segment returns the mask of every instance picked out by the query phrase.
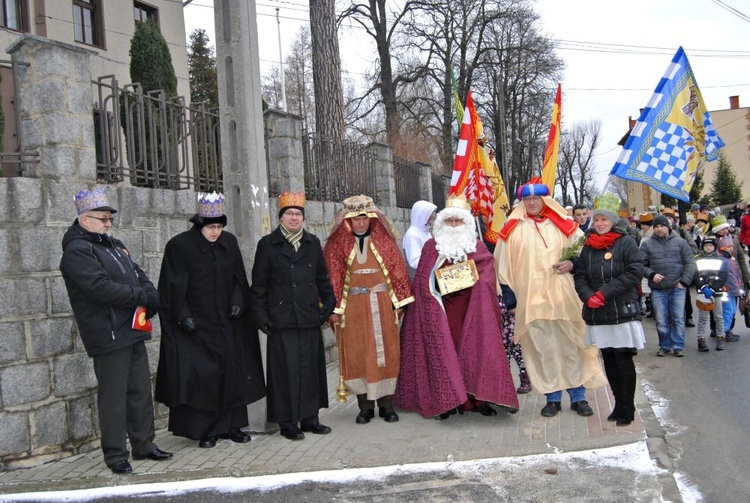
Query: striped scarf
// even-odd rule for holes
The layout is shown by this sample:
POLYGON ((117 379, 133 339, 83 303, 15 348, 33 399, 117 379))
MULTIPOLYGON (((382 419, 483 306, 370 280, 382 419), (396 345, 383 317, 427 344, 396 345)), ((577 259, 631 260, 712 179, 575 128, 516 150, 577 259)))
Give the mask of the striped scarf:
POLYGON ((295 251, 298 251, 301 244, 301 240, 303 233, 303 228, 296 232, 292 232, 288 230, 282 225, 280 227, 282 235, 286 238, 289 243, 294 247, 295 251))

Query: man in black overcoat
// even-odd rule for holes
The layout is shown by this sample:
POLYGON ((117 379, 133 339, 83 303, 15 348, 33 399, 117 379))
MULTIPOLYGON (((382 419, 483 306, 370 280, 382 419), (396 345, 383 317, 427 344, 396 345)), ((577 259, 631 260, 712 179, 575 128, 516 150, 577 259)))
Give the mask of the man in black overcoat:
POLYGON ((167 243, 162 263, 159 284, 162 306, 160 313, 162 328, 161 350, 155 390, 156 400, 170 407, 169 429, 173 434, 199 441, 199 447, 212 448, 220 437, 239 443, 250 442, 250 435, 242 430, 248 423, 247 405, 266 396, 257 330, 252 324, 249 313, 249 285, 237 238, 223 229, 227 223, 224 195, 213 193, 199 195, 199 213, 190 219, 195 224, 191 229, 176 236, 167 243))
POLYGON ((278 423, 283 436, 291 440, 302 440, 305 432, 327 435, 332 429, 320 423, 318 417, 319 408, 328 408, 328 398, 324 349, 321 328, 333 311, 336 302, 330 282, 319 239, 303 229, 305 201, 304 193, 283 192, 279 197, 279 213, 280 225, 270 234, 262 238, 258 244, 252 272, 251 309, 255 323, 268 337, 267 364, 267 421, 278 423))

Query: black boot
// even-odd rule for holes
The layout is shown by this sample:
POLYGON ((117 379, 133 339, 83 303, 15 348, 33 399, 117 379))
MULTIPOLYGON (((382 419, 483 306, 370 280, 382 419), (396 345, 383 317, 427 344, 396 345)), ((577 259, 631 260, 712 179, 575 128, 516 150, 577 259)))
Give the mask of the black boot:
POLYGON ((615 405, 611 413, 607 418, 608 421, 617 421, 623 413, 622 392, 621 377, 618 370, 617 360, 614 349, 606 348, 601 350, 604 367, 609 383, 611 389, 615 399, 615 405))
POLYGON ((623 414, 616 420, 616 425, 621 426, 630 424, 634 420, 635 414, 634 394, 637 382, 637 377, 634 363, 632 357, 632 353, 628 350, 618 350, 616 353, 618 370, 621 377, 621 394, 623 406, 623 414))

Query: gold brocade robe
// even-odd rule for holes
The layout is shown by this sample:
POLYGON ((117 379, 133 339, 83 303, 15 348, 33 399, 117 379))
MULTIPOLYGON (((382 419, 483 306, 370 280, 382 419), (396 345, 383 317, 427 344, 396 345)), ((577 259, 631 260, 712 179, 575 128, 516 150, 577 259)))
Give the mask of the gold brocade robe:
POLYGON ((569 273, 559 274, 551 267, 559 261, 564 248, 572 246, 582 235, 580 229, 567 238, 549 218, 538 223, 519 214, 519 222, 505 241, 498 239, 495 254, 498 283, 507 285, 514 291, 517 300, 515 332, 515 339, 521 346, 534 391, 538 393, 548 393, 582 385, 588 388, 603 387, 607 381, 598 359, 598 351, 596 346, 584 346, 585 324, 582 318, 582 304, 575 291, 573 275, 569 273))

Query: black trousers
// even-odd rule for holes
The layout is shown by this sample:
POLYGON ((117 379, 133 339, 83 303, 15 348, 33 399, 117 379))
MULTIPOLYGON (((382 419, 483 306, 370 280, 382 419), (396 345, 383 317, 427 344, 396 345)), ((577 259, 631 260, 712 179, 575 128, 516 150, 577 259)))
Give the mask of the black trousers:
POLYGON ((157 448, 153 442, 155 436, 154 423, 154 415, 148 357, 145 345, 142 341, 129 347, 106 354, 93 357, 94 368, 98 383, 97 399, 99 424, 101 435, 101 446, 107 467, 121 460, 128 460, 129 455, 126 442, 126 435, 130 442, 134 454, 145 456, 157 448))

